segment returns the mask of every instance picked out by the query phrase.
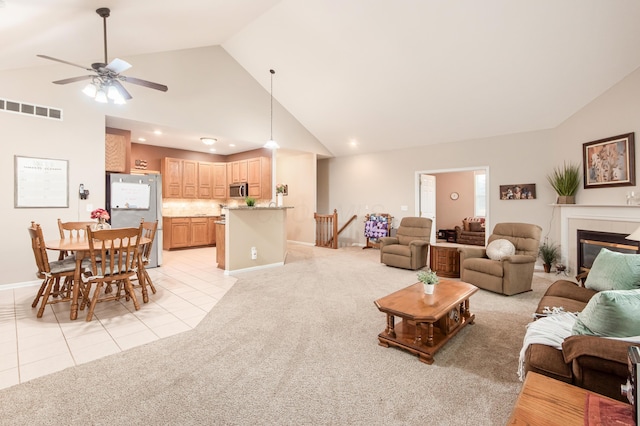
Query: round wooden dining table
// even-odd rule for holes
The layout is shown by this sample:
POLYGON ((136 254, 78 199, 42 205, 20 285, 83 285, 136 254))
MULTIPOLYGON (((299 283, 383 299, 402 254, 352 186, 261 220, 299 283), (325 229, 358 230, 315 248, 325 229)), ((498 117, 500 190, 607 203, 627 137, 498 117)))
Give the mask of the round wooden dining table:
MULTIPOLYGON (((46 241, 45 245, 47 249, 65 252, 74 252, 76 256, 76 267, 74 277, 74 282, 72 290, 72 296, 70 317, 71 321, 77 319, 79 303, 79 285, 75 285, 81 281, 81 264, 83 259, 89 255, 89 240, 85 237, 81 238, 62 238, 62 239, 46 241)), ((143 296, 143 301, 148 303, 147 285, 141 285, 143 296)), ((136 244, 143 245, 151 242, 151 239, 143 236, 136 244)), ((138 268, 145 268, 139 252, 138 261, 138 268)))

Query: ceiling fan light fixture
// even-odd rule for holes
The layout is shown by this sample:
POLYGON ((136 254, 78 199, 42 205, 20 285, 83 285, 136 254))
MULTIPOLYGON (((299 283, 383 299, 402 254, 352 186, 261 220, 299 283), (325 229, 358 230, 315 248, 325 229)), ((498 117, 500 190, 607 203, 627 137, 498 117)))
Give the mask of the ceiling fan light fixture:
POLYGON ((90 97, 95 98, 98 89, 97 88, 93 83, 90 83, 86 85, 82 91, 85 94, 90 97))
POLYGON ((103 89, 99 89, 101 90, 98 90, 94 98, 96 102, 103 103, 108 103, 108 99, 107 95, 103 89))
POLYGON ((109 85, 107 89, 107 97, 112 100, 114 104, 122 105, 127 103, 126 102, 126 101, 120 90, 116 86, 112 85, 109 85))

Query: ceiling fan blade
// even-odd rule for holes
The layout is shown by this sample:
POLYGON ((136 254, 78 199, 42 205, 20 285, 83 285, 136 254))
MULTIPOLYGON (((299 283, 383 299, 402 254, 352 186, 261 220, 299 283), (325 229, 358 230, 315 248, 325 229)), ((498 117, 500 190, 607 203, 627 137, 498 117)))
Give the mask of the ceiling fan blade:
POLYGON ((86 76, 82 76, 70 78, 54 81, 52 82, 55 84, 66 84, 89 79, 93 78, 95 76, 89 75, 84 75, 86 76))
POLYGON ((130 94, 120 82, 116 80, 112 80, 112 85, 116 87, 125 100, 129 100, 133 98, 130 94))
POLYGON ((132 65, 123 60, 119 59, 120 58, 116 58, 110 62, 105 68, 109 70, 118 74, 127 70, 132 67, 132 65))
POLYGON ((165 92, 169 89, 166 85, 159 84, 136 78, 130 77, 120 76, 119 78, 126 82, 146 87, 158 90, 165 92))
POLYGON ((88 68, 84 66, 70 62, 63 60, 44 55, 35 55, 37 56, 41 58, 42 58, 58 62, 77 67, 82 68, 88 71, 95 71, 91 68, 88 68))

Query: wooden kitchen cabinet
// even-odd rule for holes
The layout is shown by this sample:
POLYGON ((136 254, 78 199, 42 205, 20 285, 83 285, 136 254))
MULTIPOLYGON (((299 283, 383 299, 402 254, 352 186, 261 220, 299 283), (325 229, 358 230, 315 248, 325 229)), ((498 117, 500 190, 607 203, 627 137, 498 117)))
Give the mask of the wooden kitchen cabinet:
POLYGON ((213 195, 213 189, 214 163, 202 162, 198 162, 198 186, 197 199, 211 199, 213 195))
POLYGON ((227 180, 227 163, 213 163, 213 199, 225 199, 228 197, 227 194, 228 187, 227 180))
POLYGON ((260 157, 256 158, 248 159, 248 186, 249 196, 261 199, 271 199, 272 192, 271 189, 271 160, 267 157, 260 157))
POLYGON ((248 178, 248 164, 247 160, 240 160, 227 163, 227 176, 229 184, 234 183, 246 183, 248 178))
POLYGON ((181 198, 182 194, 182 166, 183 160, 171 158, 165 158, 162 163, 161 168, 163 187, 163 198, 181 198))
POLYGON ((112 129, 107 129, 105 136, 105 172, 129 173, 128 161, 130 156, 131 147, 130 138, 130 132, 128 131, 112 129))
POLYGON ((190 218, 177 218, 163 217, 163 224, 165 231, 163 237, 163 249, 168 250, 176 248, 180 248, 189 247, 190 235, 190 218))
POLYGON ((168 250, 181 248, 204 246, 212 244, 212 238, 211 233, 214 232, 214 223, 219 217, 215 216, 213 217, 163 217, 163 224, 165 231, 163 238, 163 249, 168 250))
POLYGON ((209 243, 208 222, 208 218, 204 217, 205 218, 190 218, 190 246, 201 246, 208 245, 209 243))
POLYGON ((208 220, 208 245, 215 245, 216 243, 215 222, 221 219, 218 215, 213 217, 209 217, 208 220))
POLYGON ((197 198, 198 192, 198 162, 189 160, 183 160, 182 173, 182 198, 197 198))
POLYGON ((216 242, 217 240, 216 247, 216 257, 217 267, 221 269, 225 269, 225 256, 226 252, 225 243, 225 224, 219 223, 215 223, 216 242))

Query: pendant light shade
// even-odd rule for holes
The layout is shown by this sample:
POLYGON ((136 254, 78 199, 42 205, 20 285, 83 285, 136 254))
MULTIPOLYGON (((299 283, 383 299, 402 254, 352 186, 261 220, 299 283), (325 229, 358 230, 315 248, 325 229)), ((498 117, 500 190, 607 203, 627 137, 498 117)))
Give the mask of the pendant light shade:
POLYGON ((271 127, 270 138, 265 144, 264 147, 270 149, 278 149, 279 147, 278 143, 273 139, 273 76, 276 72, 272 69, 270 69, 271 79, 271 85, 270 98, 271 102, 270 109, 271 113, 270 118, 270 123, 271 127))

